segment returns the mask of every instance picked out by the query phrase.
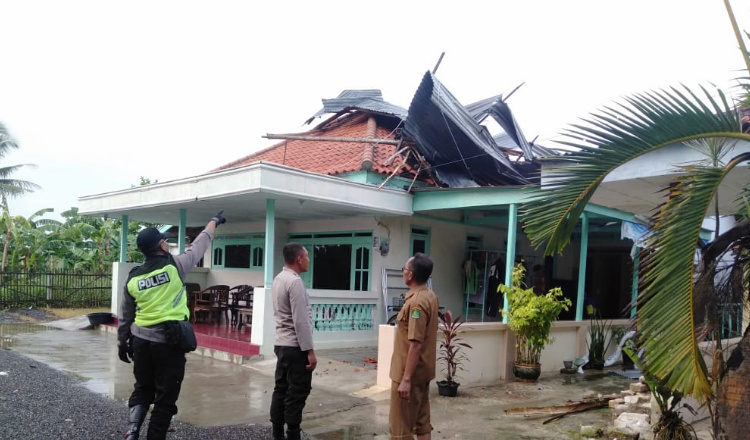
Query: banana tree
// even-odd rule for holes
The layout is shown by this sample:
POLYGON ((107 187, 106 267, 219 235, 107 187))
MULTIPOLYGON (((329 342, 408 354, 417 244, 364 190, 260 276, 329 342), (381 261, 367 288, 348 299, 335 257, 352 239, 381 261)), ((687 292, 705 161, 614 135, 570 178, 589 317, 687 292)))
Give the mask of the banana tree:
MULTIPOLYGON (((0 262, 0 272, 4 272, 6 265, 8 248, 11 234, 10 229, 11 224, 7 198, 19 196, 35 190, 39 188, 39 186, 31 182, 11 178, 12 175, 24 167, 33 166, 28 164, 15 165, 0 167, 0 193, 2 205, 2 216, 6 229, 5 238, 3 246, 3 253, 2 262, 0 262)), ((5 125, 0 122, 0 158, 4 157, 9 153, 11 149, 18 148, 18 144, 10 135, 5 125)))
MULTIPOLYGON (((555 160, 562 161, 562 165, 544 169, 544 181, 550 183, 531 189, 533 200, 521 211, 525 230, 534 245, 545 244, 545 254, 560 253, 567 244, 585 207, 605 178, 615 169, 644 155, 671 145, 704 139, 722 138, 750 141, 750 135, 742 133, 740 118, 722 91, 703 88, 697 94, 684 86, 636 95, 625 99, 625 103, 608 107, 590 116, 564 133, 566 139, 563 143, 576 152, 555 160)), ((725 164, 698 164, 682 167, 681 172, 671 187, 664 189, 668 200, 655 212, 653 231, 647 242, 650 253, 641 266, 637 324, 641 335, 641 343, 647 347, 645 359, 652 374, 666 381, 666 385, 702 400, 711 398, 713 393, 706 366, 698 347, 694 317, 694 253, 700 237, 701 226, 721 183, 734 168, 750 160, 750 153, 741 153, 728 158, 725 164)))

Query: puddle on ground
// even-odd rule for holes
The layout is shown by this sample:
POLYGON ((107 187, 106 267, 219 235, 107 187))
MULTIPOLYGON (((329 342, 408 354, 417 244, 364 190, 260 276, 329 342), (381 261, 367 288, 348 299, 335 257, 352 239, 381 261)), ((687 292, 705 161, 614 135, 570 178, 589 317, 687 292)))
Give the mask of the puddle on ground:
POLYGON ((32 323, 0 323, 0 348, 8 349, 14 347, 17 343, 16 335, 23 334, 37 333, 43 331, 54 330, 50 327, 32 323))
MULTIPOLYGON (((314 429, 306 429, 305 432, 311 435, 314 435, 315 440, 355 440, 363 437, 363 430, 358 426, 348 426, 344 427, 331 429, 331 427, 314 429)), ((371 433, 368 437, 372 437, 371 433)))

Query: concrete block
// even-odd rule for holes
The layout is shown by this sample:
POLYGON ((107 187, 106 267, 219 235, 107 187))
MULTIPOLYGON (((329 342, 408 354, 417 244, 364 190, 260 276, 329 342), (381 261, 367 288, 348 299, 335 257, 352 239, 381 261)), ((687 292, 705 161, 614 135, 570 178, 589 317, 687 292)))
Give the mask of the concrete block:
POLYGON ((639 403, 639 398, 637 395, 633 395, 631 396, 625 396, 624 399, 623 398, 625 404, 631 404, 635 405, 635 404, 639 403))
POLYGON ((640 434, 639 432, 626 429, 620 429, 613 427, 608 427, 605 433, 607 438, 611 438, 621 440, 640 440, 640 434))
POLYGON ((581 437, 596 438, 603 436, 604 432, 600 427, 588 425, 582 425, 581 428, 581 437))
POLYGON ((646 384, 640 383, 633 383, 631 384, 630 385, 630 390, 637 393, 642 393, 649 392, 648 386, 646 384))
POLYGON ((613 399, 608 402, 608 406, 611 408, 615 408, 617 405, 621 405, 624 404, 624 400, 622 399, 613 399))
POLYGON ((631 409, 631 405, 623 404, 619 404, 621 405, 617 405, 613 408, 613 412, 615 417, 619 417, 621 414, 630 412, 631 409))
POLYGON ((645 433, 651 430, 650 416, 646 414, 630 413, 621 413, 614 422, 614 428, 627 431, 628 432, 645 433))

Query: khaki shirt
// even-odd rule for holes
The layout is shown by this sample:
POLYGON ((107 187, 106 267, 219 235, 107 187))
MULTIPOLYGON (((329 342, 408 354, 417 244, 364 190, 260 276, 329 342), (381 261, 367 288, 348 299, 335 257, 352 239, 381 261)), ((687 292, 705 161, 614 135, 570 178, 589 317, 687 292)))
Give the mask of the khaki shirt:
POLYGON ((413 384, 424 384, 435 378, 436 352, 439 302, 436 294, 423 285, 407 292, 405 296, 405 303, 398 315, 396 335, 391 363, 390 376, 393 381, 400 382, 405 368, 410 341, 423 342, 423 347, 417 364, 411 379, 413 384))

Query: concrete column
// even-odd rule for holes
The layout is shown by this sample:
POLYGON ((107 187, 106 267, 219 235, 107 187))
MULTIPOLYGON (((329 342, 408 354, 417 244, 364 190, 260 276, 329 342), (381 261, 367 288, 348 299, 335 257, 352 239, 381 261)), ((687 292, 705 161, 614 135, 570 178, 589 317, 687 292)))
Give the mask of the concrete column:
POLYGON ((640 256, 640 247, 636 246, 635 251, 635 255, 633 259, 633 279, 632 284, 631 305, 632 303, 630 317, 633 318, 636 316, 637 311, 637 307, 636 303, 638 294, 639 272, 640 256))
POLYGON ((179 211, 178 241, 178 254, 181 254, 185 252, 186 230, 186 209, 182 208, 179 211))
POLYGON ((583 316, 584 302, 587 254, 588 238, 588 232, 589 226, 587 213, 583 212, 581 216, 581 238, 579 258, 578 287, 576 307, 576 321, 583 321, 583 316))
POLYGON ((128 232, 129 219, 128 215, 123 215, 122 218, 121 232, 121 236, 120 253, 119 262, 123 263, 127 261, 128 232))
MULTIPOLYGON (((513 270, 515 259, 517 232, 518 205, 512 202, 509 207, 508 231, 506 253, 506 273, 504 283, 507 287, 512 285, 513 270)), ((508 312, 508 305, 507 296, 503 295, 503 311, 508 312)), ((506 313, 503 313, 503 322, 507 323, 508 321, 506 313)))
POLYGON ((270 288, 272 284, 274 276, 274 269, 273 265, 274 259, 275 231, 275 199, 268 198, 266 205, 265 240, 264 265, 264 287, 270 288))

